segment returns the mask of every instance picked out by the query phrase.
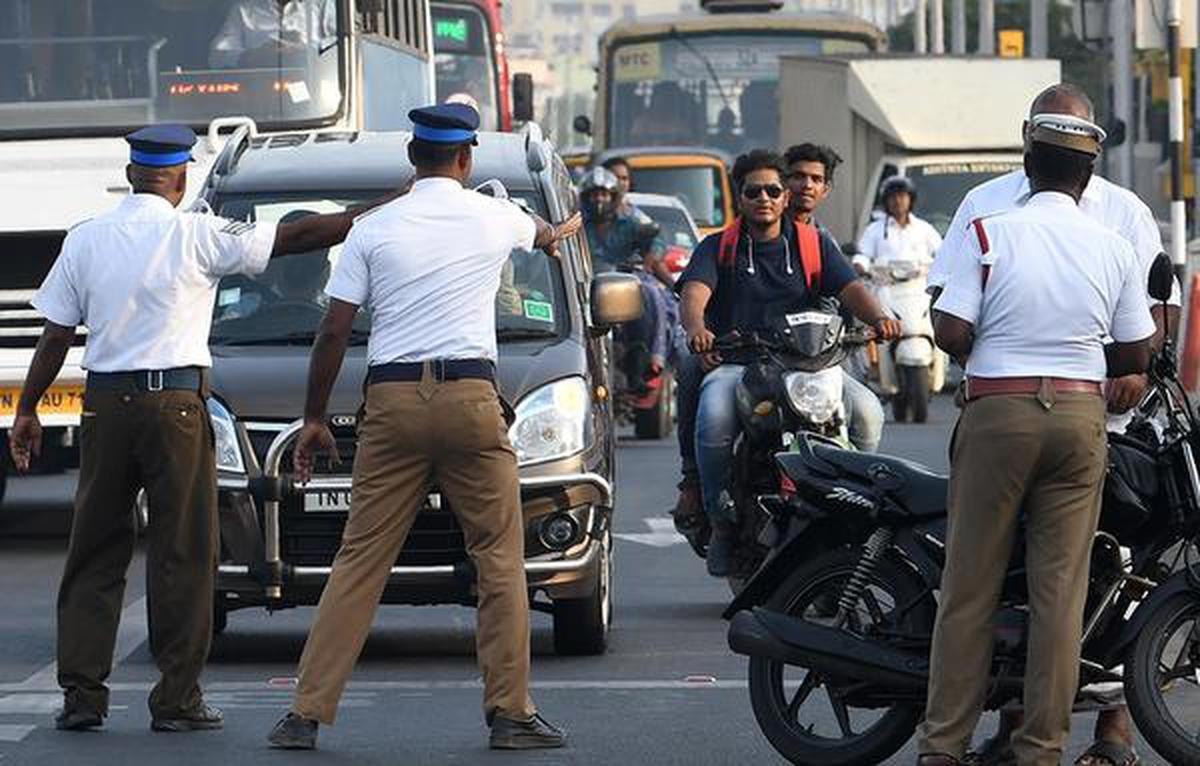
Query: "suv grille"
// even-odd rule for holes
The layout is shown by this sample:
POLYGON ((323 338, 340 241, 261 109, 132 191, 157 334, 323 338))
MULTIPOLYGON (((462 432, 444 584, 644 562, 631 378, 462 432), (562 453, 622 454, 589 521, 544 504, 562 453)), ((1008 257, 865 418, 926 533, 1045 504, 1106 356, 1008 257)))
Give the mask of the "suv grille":
MULTIPOLYGON (((302 498, 293 498, 282 503, 280 517, 282 558, 289 564, 301 566, 329 566, 340 545, 347 517, 345 512, 306 512, 302 498)), ((402 566, 452 565, 466 560, 468 556, 461 527, 445 500, 441 499, 436 508, 428 501, 418 515, 395 564, 402 566)), ((353 428, 333 428, 342 464, 332 470, 322 462, 315 471, 319 475, 349 475, 355 454, 356 440, 353 428)), ((278 430, 261 423, 247 423, 247 431, 260 466, 278 430)), ((285 471, 289 470, 293 452, 289 449, 284 452, 282 465, 285 471)))
MULTIPOLYGON (((0 289, 0 348, 34 348, 42 331, 44 319, 29 302, 50 270, 60 251, 65 232, 58 231, 0 233, 0 251, 3 255, 4 269, 4 289, 0 289)), ((81 328, 74 341, 74 345, 83 345, 85 331, 81 328)))

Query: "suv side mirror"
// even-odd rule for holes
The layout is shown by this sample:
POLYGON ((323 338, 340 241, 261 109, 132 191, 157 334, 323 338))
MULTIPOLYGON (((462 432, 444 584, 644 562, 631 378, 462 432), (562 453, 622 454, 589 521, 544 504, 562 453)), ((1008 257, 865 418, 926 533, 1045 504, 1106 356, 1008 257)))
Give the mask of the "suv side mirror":
POLYGON ((534 85, 532 75, 528 73, 516 73, 512 79, 512 100, 513 120, 521 122, 531 122, 534 118, 534 85))
POLYGON ((592 280, 590 290, 591 317, 593 326, 601 332, 606 331, 617 325, 635 320, 641 317, 643 309, 641 284, 637 277, 623 273, 610 272, 595 275, 592 280))
POLYGON ((1156 300, 1164 302, 1168 300, 1172 292, 1175 277, 1172 263, 1169 257, 1164 253, 1160 253, 1155 259, 1150 270, 1148 280, 1148 294, 1156 300))
POLYGON ((592 135, 592 123, 589 117, 585 115, 577 115, 573 121, 573 128, 575 132, 585 135, 590 136, 592 135))

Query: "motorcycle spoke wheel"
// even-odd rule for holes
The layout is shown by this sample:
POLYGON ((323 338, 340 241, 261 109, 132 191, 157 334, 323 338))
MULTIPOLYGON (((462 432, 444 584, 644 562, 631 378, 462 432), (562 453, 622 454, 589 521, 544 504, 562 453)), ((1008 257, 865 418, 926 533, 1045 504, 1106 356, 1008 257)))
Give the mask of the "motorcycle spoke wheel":
POLYGON ((816 673, 809 672, 798 688, 788 707, 788 720, 798 722, 798 714, 801 707, 815 689, 822 684, 816 673))
POLYGON ((851 725, 849 709, 838 693, 827 687, 826 689, 830 705, 843 737, 853 737, 854 735, 851 725))
POLYGON ((1200 763, 1200 601, 1188 594, 1166 602, 1152 615, 1131 649, 1126 664, 1126 693, 1129 706, 1140 732, 1157 752, 1172 763, 1200 763))

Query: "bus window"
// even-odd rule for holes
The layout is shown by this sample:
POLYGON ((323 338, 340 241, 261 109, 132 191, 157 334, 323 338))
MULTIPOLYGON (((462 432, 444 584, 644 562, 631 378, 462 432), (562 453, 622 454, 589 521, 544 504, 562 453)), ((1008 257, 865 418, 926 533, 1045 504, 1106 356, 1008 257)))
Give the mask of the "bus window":
POLYGON ((500 129, 500 109, 495 54, 487 21, 482 12, 474 6, 452 3, 437 3, 432 6, 437 89, 437 101, 442 102, 453 96, 468 95, 477 103, 481 118, 481 129, 491 131, 500 129))

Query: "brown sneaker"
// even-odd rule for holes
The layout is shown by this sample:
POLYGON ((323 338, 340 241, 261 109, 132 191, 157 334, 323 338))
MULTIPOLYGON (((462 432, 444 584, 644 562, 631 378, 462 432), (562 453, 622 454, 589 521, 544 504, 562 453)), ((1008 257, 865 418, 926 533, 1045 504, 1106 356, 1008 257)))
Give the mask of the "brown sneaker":
POLYGON ((202 703, 194 708, 180 713, 168 716, 153 716, 151 725, 152 731, 174 733, 209 730, 223 729, 223 713, 215 707, 202 703))

